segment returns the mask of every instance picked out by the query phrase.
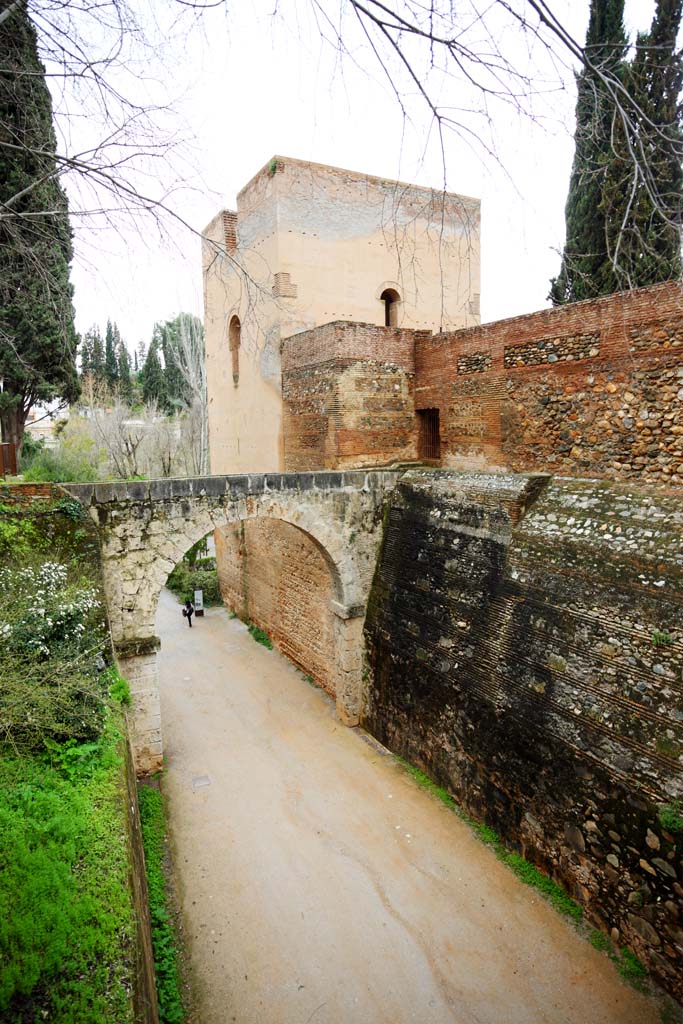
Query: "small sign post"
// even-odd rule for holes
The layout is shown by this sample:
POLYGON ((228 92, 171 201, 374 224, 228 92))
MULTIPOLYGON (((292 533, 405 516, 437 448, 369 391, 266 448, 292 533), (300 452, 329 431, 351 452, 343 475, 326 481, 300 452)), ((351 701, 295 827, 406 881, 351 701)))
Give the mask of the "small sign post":
POLYGON ((198 589, 194 591, 194 596, 195 616, 200 617, 204 615, 203 594, 203 589, 198 589))

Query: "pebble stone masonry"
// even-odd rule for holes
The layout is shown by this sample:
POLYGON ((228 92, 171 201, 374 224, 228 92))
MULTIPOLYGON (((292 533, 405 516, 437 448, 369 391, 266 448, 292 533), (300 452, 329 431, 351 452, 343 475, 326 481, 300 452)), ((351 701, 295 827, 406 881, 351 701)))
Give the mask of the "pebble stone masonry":
POLYGON ((161 768, 163 749, 156 655, 160 642, 155 633, 155 618, 159 595, 171 571, 191 546, 218 527, 248 519, 271 518, 286 522, 308 534, 319 547, 329 565, 335 596, 331 605, 335 624, 335 674, 337 711, 344 724, 355 725, 359 720, 362 678, 362 634, 365 610, 380 541, 384 498, 395 486, 399 473, 389 471, 373 472, 359 471, 222 476, 92 485, 68 484, 64 488, 85 505, 99 529, 106 599, 114 646, 120 669, 130 683, 134 704, 134 748, 137 772, 146 775, 161 768))

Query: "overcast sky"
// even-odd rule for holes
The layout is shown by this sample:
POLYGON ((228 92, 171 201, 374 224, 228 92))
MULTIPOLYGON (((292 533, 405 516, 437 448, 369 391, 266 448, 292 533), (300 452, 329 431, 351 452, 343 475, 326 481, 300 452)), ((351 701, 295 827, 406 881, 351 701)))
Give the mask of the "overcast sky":
MULTIPOLYGON (((441 152, 428 113, 404 79, 404 99, 412 120, 406 123, 397 101, 364 40, 353 26, 345 29, 351 55, 342 58, 321 38, 312 0, 256 0, 235 10, 207 10, 191 31, 169 36, 156 70, 157 90, 173 99, 175 112, 166 119, 180 138, 191 140, 182 163, 165 168, 186 181, 171 201, 185 220, 199 231, 220 208, 234 208, 236 193, 275 153, 438 188, 445 187, 441 152)), ((470 145, 454 134, 446 136, 446 186, 450 190, 482 198, 482 322, 490 321, 546 307, 550 276, 557 273, 564 234, 564 206, 573 151, 572 137, 575 96, 570 69, 551 63, 534 42, 501 26, 500 48, 518 62, 520 69, 537 69, 534 119, 517 115, 512 107, 488 104, 489 126, 481 113, 466 116, 485 145, 470 145)), ((150 339, 153 323, 185 310, 202 315, 200 245, 198 237, 171 224, 165 239, 141 220, 138 232, 126 224, 93 233, 85 222, 75 221, 77 258, 73 270, 77 327, 82 333, 92 324, 116 320, 130 349, 150 339)), ((584 41, 589 3, 557 1, 553 9, 578 41, 584 41)), ((437 75, 431 83, 442 101, 454 108, 481 107, 481 99, 437 75)), ((654 0, 627 0, 627 27, 632 31, 649 27, 654 0)))

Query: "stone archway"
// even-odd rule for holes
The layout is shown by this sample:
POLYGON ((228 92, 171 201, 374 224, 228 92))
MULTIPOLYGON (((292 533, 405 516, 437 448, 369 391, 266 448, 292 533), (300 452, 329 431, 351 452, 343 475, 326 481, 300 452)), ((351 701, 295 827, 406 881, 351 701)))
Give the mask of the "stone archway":
POLYGON ((385 494, 396 485, 397 472, 286 474, 157 481, 107 485, 72 485, 67 489, 87 505, 99 528, 105 589, 113 640, 121 671, 128 678, 134 698, 134 747, 138 772, 147 773, 159 769, 163 751, 156 657, 159 641, 155 634, 155 618, 160 592, 173 568, 191 546, 211 531, 246 520, 272 518, 288 524, 307 535, 322 553, 331 575, 334 597, 329 604, 333 617, 336 703, 340 719, 350 726, 358 723, 362 696, 362 636, 365 608, 381 534, 381 511, 385 494))

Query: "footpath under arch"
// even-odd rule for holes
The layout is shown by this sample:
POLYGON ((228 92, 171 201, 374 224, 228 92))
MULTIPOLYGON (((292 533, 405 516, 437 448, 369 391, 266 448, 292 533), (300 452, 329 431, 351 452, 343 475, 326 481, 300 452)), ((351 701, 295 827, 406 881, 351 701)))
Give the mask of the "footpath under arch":
POLYGON ((381 536, 382 509, 385 496, 395 485, 399 474, 388 471, 340 473, 260 474, 98 485, 66 484, 66 489, 87 507, 99 530, 106 599, 117 661, 131 686, 134 703, 134 745, 137 771, 148 774, 160 768, 163 752, 156 656, 160 641, 155 634, 155 618, 159 595, 171 571, 191 546, 212 530, 249 519, 270 518, 288 523, 310 536, 327 561, 336 594, 330 605, 334 616, 334 669, 337 709, 340 719, 350 726, 358 723, 362 691, 362 635, 366 604, 381 536))

